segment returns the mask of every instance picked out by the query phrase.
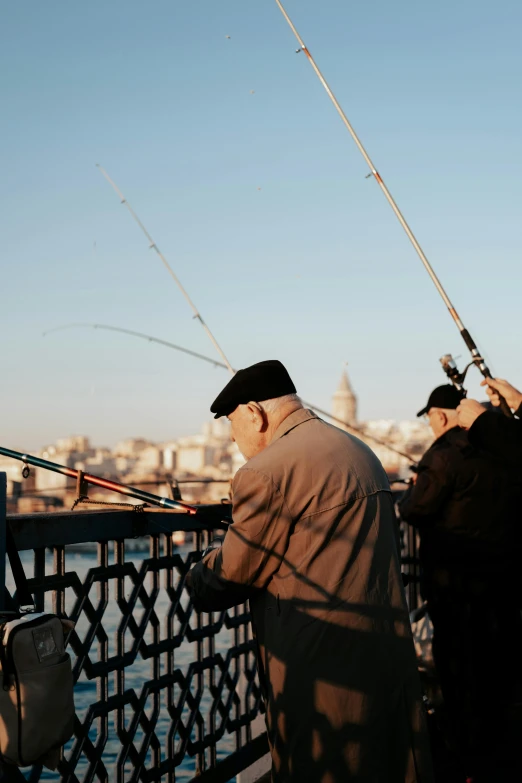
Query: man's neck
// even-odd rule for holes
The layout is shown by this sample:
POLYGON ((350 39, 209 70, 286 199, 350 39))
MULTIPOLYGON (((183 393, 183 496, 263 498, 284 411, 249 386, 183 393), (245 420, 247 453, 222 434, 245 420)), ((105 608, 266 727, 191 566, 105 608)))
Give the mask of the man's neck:
POLYGON ((291 415, 298 410, 304 409, 304 406, 298 402, 290 402, 278 410, 269 418, 267 433, 267 446, 273 439, 275 433, 283 422, 291 415))
POLYGON ((459 429, 460 429, 458 423, 457 423, 447 426, 436 438, 437 440, 445 435, 452 430, 459 429))

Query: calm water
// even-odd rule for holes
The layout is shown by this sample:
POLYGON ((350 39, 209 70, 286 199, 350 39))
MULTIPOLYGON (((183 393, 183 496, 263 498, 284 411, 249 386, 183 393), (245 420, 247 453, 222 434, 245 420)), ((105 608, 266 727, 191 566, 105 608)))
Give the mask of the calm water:
MULTIPOLYGON (((109 602, 103 617, 103 625, 108 637, 109 657, 116 654, 116 632, 122 620, 123 615, 115 600, 115 580, 109 583, 109 602)), ((125 690, 134 689, 139 699, 144 683, 154 677, 154 661, 144 659, 138 654, 135 663, 125 669, 125 690)), ((90 680, 82 673, 75 689, 75 703, 78 716, 82 723, 90 706, 98 701, 96 680, 90 680)), ((97 554, 66 552, 66 573, 74 572, 83 583, 89 571, 97 566, 97 554)), ((104 750, 103 759, 110 777, 121 748, 117 735, 116 716, 116 712, 109 714, 109 736, 104 750)), ((167 757, 165 748, 171 724, 167 709, 166 692, 162 692, 160 698, 160 715, 155 727, 155 733, 161 745, 162 760, 167 757)), ((196 656, 194 643, 183 642, 175 654, 175 667, 185 672, 196 656)), ((160 623, 161 638, 165 638, 164 620, 171 604, 163 587, 164 573, 160 574, 161 591, 155 604, 155 611, 160 623)), ((176 771, 176 780, 187 781, 194 776, 196 769, 196 759, 186 757, 176 771)), ((235 736, 225 735, 216 748, 219 759, 235 749, 235 736)), ((233 641, 230 631, 224 630, 216 639, 216 651, 225 655, 233 641)), ((127 553, 127 560, 132 560, 138 572, 149 555, 141 553, 127 553)), ((33 552, 23 552, 21 556, 27 575, 33 576, 33 552)), ((83 640, 90 623, 83 614, 75 629, 83 640)), ((88 767, 88 760, 83 756, 76 768, 76 776, 82 781, 88 767)), ((66 592, 66 612, 70 613, 77 597, 70 587, 66 592)), ((99 600, 97 584, 93 584, 88 596, 96 608, 99 600)), ((145 610, 139 600, 133 614, 138 626, 145 610)), ((60 776, 56 773, 45 770, 41 779, 48 781, 60 781, 60 776)), ((110 673, 108 682, 109 696, 115 694, 115 673, 110 673)), ((125 635, 125 651, 132 649, 133 637, 128 630, 125 635)), ((134 741, 135 746, 139 751, 144 733, 138 728, 134 741)), ((95 642, 91 648, 90 658, 93 663, 98 660, 98 646, 95 642)), ((129 706, 125 714, 125 726, 129 726, 135 714, 129 706)), ((96 745, 97 725, 95 720, 89 733, 90 740, 96 745)), ((125 578, 125 597, 129 598, 133 585, 131 579, 125 578)), ((166 673, 166 662, 163 655, 155 675, 166 673)), ((205 690, 202 712, 206 717, 210 696, 205 690)), ((133 768, 128 762, 125 766, 125 780, 130 780, 133 768)), ((53 573, 52 557, 49 553, 45 573, 53 573)), ((192 547, 187 545, 177 550, 184 559, 192 547)), ((146 708, 147 715, 152 715, 153 702, 149 697, 146 708)), ((146 576, 145 586, 147 593, 151 591, 151 576, 146 576)), ((147 642, 153 641, 150 625, 145 636, 147 642)), ((194 677, 190 691, 196 696, 197 682, 194 677)), ((46 599, 46 610, 52 611, 50 594, 46 599)), ((180 690, 177 685, 174 692, 175 702, 179 699, 180 690)), ((12 589, 12 578, 8 574, 8 587, 12 589)), ((183 722, 188 718, 189 710, 185 708, 183 722)), ((219 727, 221 719, 217 712, 216 722, 219 727)), ((67 756, 73 742, 66 746, 67 756)), ((179 737, 174 737, 175 745, 179 745, 179 737)), ((75 655, 69 649, 74 665, 75 655)), ((176 620, 175 633, 180 624, 176 620)), ((191 735, 196 739, 195 729, 191 735)), ((188 602, 185 597, 183 607, 188 602)), ((219 680, 219 670, 215 678, 219 680)), ((150 752, 146 759, 151 759, 150 752)))

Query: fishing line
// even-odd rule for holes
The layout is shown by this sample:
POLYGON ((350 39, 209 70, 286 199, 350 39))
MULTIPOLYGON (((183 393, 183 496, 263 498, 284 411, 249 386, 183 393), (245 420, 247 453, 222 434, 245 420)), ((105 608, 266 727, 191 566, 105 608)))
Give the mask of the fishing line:
POLYGON ((96 164, 102 174, 112 187, 121 199, 121 203, 126 206, 131 215, 149 241, 149 247, 155 250, 169 273, 177 285, 193 312, 195 317, 201 324, 215 348, 223 360, 230 373, 233 374, 234 372, 225 354, 210 329, 204 321, 200 313, 167 260, 131 206, 117 186, 100 164, 96 164))
MULTIPOLYGON (((163 346, 186 353, 194 357, 222 368, 229 369, 227 365, 211 358, 164 340, 139 332, 127 329, 103 324, 87 323, 70 323, 47 330, 43 332, 43 336, 59 331, 67 330, 73 328, 88 328, 108 330, 143 339, 149 342, 157 343, 163 346)), ((408 454, 400 450, 386 442, 343 420, 335 416, 323 409, 315 405, 302 400, 304 405, 355 433, 370 440, 407 459, 413 463, 417 462, 408 454)), ((232 368, 233 373, 237 372, 232 368)))

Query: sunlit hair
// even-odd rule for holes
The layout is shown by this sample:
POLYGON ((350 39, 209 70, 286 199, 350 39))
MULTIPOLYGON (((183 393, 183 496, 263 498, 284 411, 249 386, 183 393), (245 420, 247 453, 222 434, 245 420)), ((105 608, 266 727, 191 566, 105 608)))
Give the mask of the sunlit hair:
POLYGON ((266 413, 273 413, 277 411, 282 406, 293 402, 301 404, 301 400, 297 394, 294 393, 258 402, 258 403, 266 413))

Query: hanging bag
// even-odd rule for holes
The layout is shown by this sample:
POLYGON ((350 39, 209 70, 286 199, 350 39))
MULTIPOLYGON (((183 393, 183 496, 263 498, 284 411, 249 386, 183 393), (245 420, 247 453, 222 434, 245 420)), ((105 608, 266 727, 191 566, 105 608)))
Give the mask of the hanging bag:
POLYGON ((35 612, 33 601, 9 524, 6 530, 6 547, 17 591, 18 611, 0 614, 0 755, 3 761, 20 767, 38 763, 55 770, 58 762, 60 749, 73 735, 74 715, 73 682, 70 657, 65 651, 64 629, 60 618, 53 614, 35 612))

